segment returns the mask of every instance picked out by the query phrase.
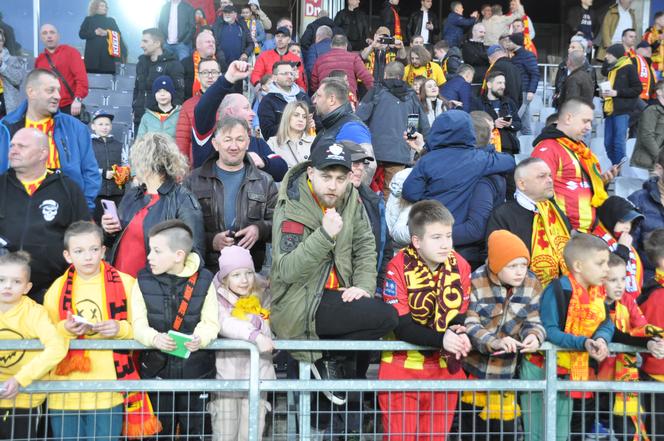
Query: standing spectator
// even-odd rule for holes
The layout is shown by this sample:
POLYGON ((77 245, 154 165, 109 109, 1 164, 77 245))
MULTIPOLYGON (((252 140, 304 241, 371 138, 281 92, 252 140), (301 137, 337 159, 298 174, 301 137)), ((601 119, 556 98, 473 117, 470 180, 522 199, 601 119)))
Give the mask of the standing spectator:
POLYGON ((384 69, 387 64, 400 58, 407 58, 406 50, 401 40, 396 39, 393 45, 386 42, 390 36, 390 32, 387 27, 381 26, 376 31, 372 40, 368 40, 368 46, 363 49, 360 54, 365 63, 367 69, 373 77, 374 82, 381 81, 384 77, 384 69))
POLYGON ((598 61, 603 61, 607 50, 613 44, 621 43, 623 32, 627 29, 634 29, 637 23, 634 9, 631 8, 632 0, 618 0, 609 7, 602 22, 600 33, 601 43, 597 55, 598 61))
POLYGON ((318 14, 317 18, 306 26, 305 31, 303 32, 299 42, 304 52, 307 52, 316 41, 319 29, 324 26, 328 27, 330 31, 329 39, 335 34, 340 33, 337 29, 332 18, 330 18, 327 10, 321 9, 318 14), (333 28, 335 32, 332 32, 333 28))
POLYGON ((167 76, 159 76, 154 82, 152 88, 152 92, 155 97, 156 105, 146 109, 136 133, 136 137, 140 137, 149 132, 165 134, 175 139, 176 131, 176 126, 178 121, 180 110, 180 105, 173 105, 172 100, 175 93, 175 89, 172 80, 167 76))
POLYGON ((394 36, 397 40, 401 40, 405 44, 404 38, 406 29, 402 28, 398 5, 400 0, 386 0, 380 12, 380 24, 386 27, 390 31, 390 35, 394 36))
POLYGON ((268 139, 268 144, 277 155, 284 159, 290 168, 309 159, 311 152, 311 148, 314 137, 308 133, 308 129, 311 128, 312 117, 307 103, 300 101, 295 101, 286 105, 276 135, 268 139))
POLYGON ((625 52, 622 44, 616 44, 609 47, 606 52, 602 69, 602 74, 608 77, 610 89, 601 90, 604 101, 603 109, 605 118, 605 128, 604 139, 606 152, 613 165, 617 165, 625 156, 626 143, 630 113, 637 105, 642 88, 636 68, 625 52))
POLYGON ((305 71, 310 79, 313 68, 317 60, 323 55, 331 50, 331 46, 333 34, 332 29, 328 26, 323 25, 316 30, 315 39, 315 43, 313 44, 306 50, 304 58, 305 71))
POLYGON ((59 171, 54 172, 47 169, 47 162, 49 155, 48 138, 40 131, 34 128, 21 128, 14 133, 9 151, 9 168, 0 177, 0 202, 4 217, 0 225, 0 237, 7 243, 5 247, 11 252, 22 250, 31 254, 30 264, 32 288, 29 294, 30 298, 41 304, 46 290, 67 266, 62 254, 62 246, 65 230, 73 222, 90 219, 90 212, 83 194, 78 185, 59 171))
POLYGON ((650 58, 652 54, 650 47, 647 42, 642 41, 637 44, 637 35, 635 29, 629 29, 624 32, 623 39, 623 45, 625 48, 625 55, 629 56, 636 69, 640 81, 642 85, 640 97, 643 102, 639 102, 635 112, 639 114, 646 107, 646 103, 650 100, 656 80, 656 74, 651 66, 652 62, 650 58))
POLYGON ((266 13, 261 9, 260 5, 259 0, 249 0, 248 3, 254 16, 260 20, 263 26, 264 30, 270 30, 272 27, 272 22, 266 13))
POLYGON ((490 4, 486 3, 482 5, 481 4, 479 11, 481 15, 479 18, 479 22, 483 22, 487 20, 492 17, 493 13, 492 7, 490 4))
POLYGON ((264 75, 272 72, 273 66, 277 61, 285 61, 293 63, 299 63, 298 70, 299 74, 295 81, 300 88, 305 91, 307 90, 305 71, 302 63, 300 57, 289 52, 288 46, 291 41, 291 34, 288 28, 284 27, 279 27, 275 33, 276 47, 272 50, 264 50, 257 59, 250 78, 252 84, 256 85, 262 77, 264 75))
POLYGON ((198 64, 198 77, 200 84, 200 90, 193 96, 184 102, 180 110, 176 129, 175 140, 180 150, 188 159, 190 165, 193 165, 192 136, 192 129, 194 125, 194 110, 199 101, 202 94, 218 79, 221 74, 221 68, 219 62, 214 59, 201 59, 198 64))
POLYGON ((477 23, 472 27, 471 38, 466 41, 461 45, 462 57, 464 62, 474 67, 475 71, 473 79, 473 83, 481 83, 485 76, 487 70, 490 64, 487 52, 487 48, 484 43, 486 29, 483 23, 477 23))
POLYGON ((459 67, 463 62, 461 50, 457 47, 450 47, 447 41, 441 40, 434 45, 433 50, 435 60, 441 67, 445 78, 452 75, 456 74, 459 67))
POLYGON ((553 107, 558 108, 564 103, 560 99, 560 95, 567 77, 571 72, 567 65, 567 59, 572 52, 582 52, 586 57, 583 67, 590 76, 593 83, 593 96, 598 94, 597 76, 596 69, 589 62, 587 49, 589 43, 581 35, 572 36, 568 49, 568 57, 563 59, 559 65, 556 73, 555 82, 555 89, 553 99, 553 107))
POLYGON ((643 168, 647 170, 652 170, 655 166, 657 159, 664 146, 664 81, 659 80, 655 88, 656 102, 647 107, 640 116, 635 147, 630 162, 631 166, 643 168))
POLYGON ((662 78, 664 67, 664 45, 662 43, 664 32, 664 11, 658 11, 654 16, 654 22, 651 27, 648 28, 644 34, 642 39, 650 45, 652 52, 652 66, 658 73, 658 78, 662 78))
POLYGON ((336 14, 334 20, 335 26, 343 30, 350 44, 350 50, 356 52, 362 51, 366 45, 366 41, 370 36, 370 30, 369 19, 365 12, 359 9, 360 0, 347 0, 347 6, 336 14))
POLYGON ((516 18, 525 14, 523 7, 519 2, 516 12, 511 15, 503 15, 502 7, 499 3, 492 6, 492 16, 486 20, 481 21, 485 26, 486 33, 485 34, 485 45, 488 46, 498 44, 500 37, 510 33, 509 29, 512 23, 516 18))
POLYGON ((461 102, 463 110, 470 113, 472 91, 471 90, 471 84, 474 74, 474 68, 467 64, 462 64, 457 71, 457 74, 452 76, 440 89, 440 93, 446 100, 461 102))
MULTIPOLYGON (((293 25, 291 20, 287 17, 283 17, 278 20, 276 25, 275 30, 281 27, 287 28, 290 33, 291 37, 291 43, 297 43, 297 33, 293 33, 293 25)), ((274 50, 276 46, 276 42, 275 38, 271 38, 266 40, 264 44, 262 49, 263 51, 274 50)))
POLYGON ((589 231, 596 223, 596 209, 609 197, 604 186, 613 179, 619 170, 615 166, 603 173, 597 159, 588 146, 583 143, 583 139, 591 129, 594 105, 572 98, 560 107, 557 126, 547 126, 534 143, 535 148, 531 156, 543 159, 550 168, 554 181, 554 193, 555 201, 568 217, 572 228, 584 233, 589 231))
POLYGON ((512 63, 508 57, 508 53, 499 45, 493 45, 486 50, 491 64, 487 70, 481 88, 481 94, 486 93, 486 79, 492 71, 500 71, 505 75, 506 83, 506 95, 512 98, 520 107, 523 100, 522 87, 522 77, 518 68, 512 63))
POLYGON ((570 72, 563 83, 558 100, 559 103, 563 103, 569 98, 577 98, 583 101, 592 102, 595 90, 595 84, 592 77, 588 72, 586 67, 587 59, 584 52, 578 51, 573 51, 568 54, 566 69, 570 72))
POLYGON ((164 48, 173 52, 178 60, 182 60, 190 55, 192 50, 192 45, 195 29, 194 8, 186 2, 182 0, 169 0, 161 9, 158 23, 158 27, 165 37, 165 43, 164 48))
POLYGON ((524 48, 533 53, 537 58, 537 51, 533 42, 536 35, 534 25, 530 17, 524 11, 521 15, 519 10, 523 8, 519 0, 510 0, 508 17, 515 17, 515 19, 512 23, 510 31, 511 34, 522 33, 524 37, 524 48))
POLYGON ((88 94, 88 83, 86 70, 80 54, 76 49, 69 45, 59 44, 59 32, 52 24, 43 24, 40 30, 40 36, 45 48, 35 61, 35 68, 49 70, 56 75, 60 83, 60 102, 59 107, 61 111, 76 117, 80 116, 82 101, 88 94))
POLYGON ((418 95, 421 106, 427 116, 430 128, 433 124, 434 120, 442 113, 461 104, 460 102, 456 103, 452 103, 441 96, 439 88, 434 79, 425 79, 420 89, 420 93, 418 95))
POLYGON ((412 88, 402 80, 404 67, 399 61, 388 64, 385 70, 385 79, 368 92, 359 105, 356 114, 368 126, 372 136, 373 155, 383 171, 383 183, 379 188, 382 192, 386 201, 390 192, 389 187, 393 176, 412 162, 412 150, 402 137, 407 128, 409 115, 418 115, 419 121, 417 131, 426 134, 429 129, 429 124, 426 114, 422 109, 417 96, 412 88))
POLYGON ((17 56, 17 57, 22 55, 22 49, 20 44, 16 41, 15 34, 13 27, 7 23, 3 21, 3 16, 0 11, 0 28, 4 33, 6 37, 6 46, 12 56, 17 56))
POLYGON ((197 95, 201 90, 201 79, 199 76, 199 64, 202 60, 217 59, 221 71, 225 71, 226 64, 223 51, 216 52, 216 43, 212 31, 206 29, 199 33, 196 38, 196 49, 191 56, 181 61, 183 66, 185 87, 184 92, 184 99, 187 100, 193 96, 197 95))
POLYGON ((194 35, 198 35, 204 28, 208 28, 209 26, 206 19, 205 18, 205 12, 201 9, 199 8, 195 8, 194 13, 194 18, 196 25, 196 27, 194 35))
POLYGON ((510 60, 520 71, 521 75, 522 97, 522 104, 518 112, 523 124, 521 132, 525 135, 532 134, 530 106, 531 101, 534 99, 540 77, 537 59, 534 54, 528 51, 523 47, 524 41, 523 34, 510 34, 507 38, 501 39, 501 45, 512 55, 510 60))
POLYGON ((567 26, 569 38, 570 38, 576 35, 582 35, 587 41, 592 43, 599 34, 600 25, 600 21, 596 11, 592 8, 593 0, 580 0, 578 5, 571 7, 568 11, 565 24, 567 26))
POLYGON ((85 40, 84 62, 87 73, 116 74, 116 62, 124 62, 127 58, 127 48, 116 21, 112 18, 107 16, 109 6, 105 0, 91 0, 88 9, 88 15, 84 20, 79 31, 79 37, 85 40))
POLYGON ((118 219, 106 213, 101 220, 101 225, 105 233, 105 245, 112 246, 109 259, 118 270, 134 277, 148 265, 149 239, 148 234, 155 225, 167 220, 181 220, 193 231, 193 247, 199 256, 204 256, 205 240, 201 207, 190 192, 180 184, 188 170, 186 158, 180 152, 171 138, 161 133, 149 133, 134 142, 130 152, 130 162, 138 184, 126 192, 117 210, 118 219))
POLYGON ((244 25, 237 20, 237 13, 235 9, 231 4, 223 8, 222 19, 216 21, 213 30, 214 37, 224 55, 225 62, 229 64, 236 60, 247 61, 249 57, 254 51, 254 45, 248 30, 244 25))
POLYGON ((314 93, 319 87, 321 80, 328 77, 333 70, 343 70, 346 74, 350 92, 357 96, 357 85, 358 81, 362 81, 363 85, 369 90, 374 86, 374 79, 363 63, 361 58, 358 54, 348 51, 348 41, 346 37, 342 35, 335 35, 332 39, 330 51, 319 58, 314 65, 311 75, 311 89, 314 93))
POLYGON ((5 172, 9 166, 10 139, 22 128, 35 128, 47 135, 49 152, 45 166, 52 171, 60 169, 66 176, 77 184, 85 196, 90 212, 94 209, 95 200, 100 187, 100 179, 98 167, 91 144, 90 134, 86 126, 73 117, 62 112, 58 112, 58 104, 60 100, 60 85, 57 77, 50 70, 36 69, 28 74, 25 83, 27 99, 13 112, 4 117, 0 124, 0 171, 5 172))
POLYGON ((464 9, 463 4, 459 1, 453 1, 450 5, 450 9, 451 11, 445 22, 443 32, 443 39, 447 41, 450 47, 458 47, 462 44, 463 37, 467 30, 471 28, 476 22, 479 16, 479 12, 475 11, 470 14, 470 18, 464 18, 463 15, 464 9))
POLYGON ((407 34, 408 38, 411 43, 416 36, 421 36, 423 40, 424 45, 429 48, 438 41, 441 31, 438 16, 434 13, 431 12, 432 0, 420 0, 421 5, 420 9, 416 11, 410 16, 407 27, 407 34))
POLYGON ((184 185, 194 196, 202 208, 205 234, 205 256, 206 267, 212 271, 219 270, 218 261, 221 251, 235 244, 251 251, 254 266, 260 272, 265 259, 266 245, 270 240, 272 232, 272 216, 277 197, 277 188, 271 176, 259 170, 246 152, 250 142, 249 126, 245 120, 235 117, 226 117, 221 119, 217 125, 212 140, 216 153, 207 158, 203 165, 192 172, 187 178, 184 185))
POLYGON ((249 31, 249 35, 253 43, 254 47, 253 54, 258 55, 264 42, 266 37, 264 28, 262 22, 252 12, 250 4, 242 7, 240 14, 246 25, 249 31))
POLYGON ((403 79, 411 86, 416 76, 423 76, 426 78, 434 79, 439 86, 445 83, 446 79, 440 66, 431 60, 431 54, 425 47, 421 46, 412 47, 408 56, 409 64, 405 67, 403 79))
POLYGON ((308 95, 294 83, 296 71, 290 62, 280 61, 273 65, 272 73, 274 80, 270 85, 268 92, 263 98, 258 108, 258 115, 260 122, 261 133, 265 139, 268 139, 277 133, 282 114, 284 109, 288 103, 296 101, 302 101, 311 106, 311 102, 308 95))
POLYGON ((163 75, 169 76, 173 81, 175 88, 175 94, 172 102, 177 105, 183 103, 184 91, 184 76, 182 63, 170 52, 163 52, 164 37, 160 30, 155 28, 143 30, 141 44, 144 54, 139 56, 137 64, 132 106, 134 115, 134 124, 137 128, 146 108, 156 106, 155 96, 151 92, 152 86, 156 78, 163 75))
POLYGON ((13 112, 18 106, 21 100, 20 95, 20 90, 25 74, 22 64, 18 58, 10 54, 9 50, 5 46, 5 32, 0 29, 0 83, 2 86, 2 90, 0 93, 0 119, 9 113, 13 112))
POLYGON ((214 0, 186 0, 195 10, 202 11, 203 15, 203 19, 207 25, 213 25, 216 19, 216 15, 214 7, 214 0))

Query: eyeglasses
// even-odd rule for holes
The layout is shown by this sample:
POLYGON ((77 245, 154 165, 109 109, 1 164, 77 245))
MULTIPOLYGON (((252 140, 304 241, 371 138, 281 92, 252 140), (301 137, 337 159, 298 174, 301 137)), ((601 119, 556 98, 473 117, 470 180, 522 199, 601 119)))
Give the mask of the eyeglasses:
POLYGON ((199 72, 200 76, 216 76, 220 75, 221 72, 218 70, 208 70, 204 71, 201 71, 199 72))

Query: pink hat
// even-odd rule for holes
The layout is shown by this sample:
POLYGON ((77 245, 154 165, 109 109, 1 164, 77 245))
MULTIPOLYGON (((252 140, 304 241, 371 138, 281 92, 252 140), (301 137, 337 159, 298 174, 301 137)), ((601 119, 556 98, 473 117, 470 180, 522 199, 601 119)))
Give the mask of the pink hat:
POLYGON ((255 271, 253 260, 249 250, 236 245, 223 248, 220 253, 220 256, 218 260, 219 266, 219 274, 222 279, 235 270, 245 268, 250 268, 255 271))

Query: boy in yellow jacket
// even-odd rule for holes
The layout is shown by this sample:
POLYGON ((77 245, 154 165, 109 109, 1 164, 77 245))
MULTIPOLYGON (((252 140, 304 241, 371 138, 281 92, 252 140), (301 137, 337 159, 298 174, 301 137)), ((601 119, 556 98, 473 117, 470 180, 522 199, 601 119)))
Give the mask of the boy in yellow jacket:
MULTIPOLYGON (((65 273, 52 284, 45 296, 44 305, 53 321, 57 323, 57 331, 67 339, 133 339, 130 295, 135 280, 130 276, 120 272, 102 260, 105 250, 102 230, 92 222, 80 221, 71 225, 65 233, 63 254, 70 266, 65 273)), ((150 403, 145 393, 94 392, 50 393, 48 403, 50 418, 50 426, 56 438, 117 440, 122 433, 132 437, 151 435, 159 431, 159 421, 152 415, 150 403)), ((94 350, 71 350, 55 370, 51 378, 55 380, 139 380, 138 373, 128 351, 94 350)))
POLYGON ((67 341, 58 334, 45 309, 25 295, 29 292, 32 286, 30 282, 30 256, 24 252, 15 252, 0 256, 0 330, 0 339, 9 340, 32 339, 38 338, 44 346, 44 351, 24 351, 18 350, 0 351, 0 439, 31 439, 37 436, 37 424, 40 412, 38 408, 45 401, 45 395, 19 393, 19 387, 26 387, 46 374, 63 359, 67 352, 67 341))

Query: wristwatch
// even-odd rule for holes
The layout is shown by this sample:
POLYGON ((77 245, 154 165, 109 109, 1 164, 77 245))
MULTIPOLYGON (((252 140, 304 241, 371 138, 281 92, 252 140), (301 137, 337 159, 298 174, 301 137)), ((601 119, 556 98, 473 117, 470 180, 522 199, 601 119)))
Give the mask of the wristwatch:
POLYGON ((78 102, 76 103, 81 103, 82 101, 82 99, 78 97, 75 97, 73 101, 78 102))

